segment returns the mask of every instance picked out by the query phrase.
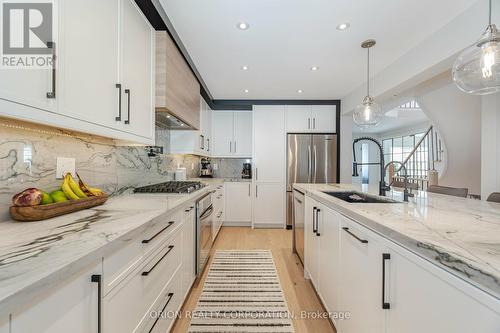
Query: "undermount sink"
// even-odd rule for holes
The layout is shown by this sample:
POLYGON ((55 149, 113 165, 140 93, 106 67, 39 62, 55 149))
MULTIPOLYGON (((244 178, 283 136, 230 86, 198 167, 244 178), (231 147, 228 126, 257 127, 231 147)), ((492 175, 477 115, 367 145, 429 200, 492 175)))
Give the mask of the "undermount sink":
POLYGON ((374 196, 372 195, 368 195, 364 193, 356 191, 322 191, 326 194, 334 197, 349 203, 400 203, 400 201, 393 200, 388 198, 374 196))

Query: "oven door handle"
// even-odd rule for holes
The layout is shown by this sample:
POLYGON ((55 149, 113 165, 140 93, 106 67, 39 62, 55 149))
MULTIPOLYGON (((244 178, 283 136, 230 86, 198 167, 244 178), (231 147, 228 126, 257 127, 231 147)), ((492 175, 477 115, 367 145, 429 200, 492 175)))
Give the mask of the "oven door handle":
POLYGON ((214 209, 213 204, 211 204, 204 212, 200 217, 200 220, 203 220, 207 218, 213 213, 214 209))

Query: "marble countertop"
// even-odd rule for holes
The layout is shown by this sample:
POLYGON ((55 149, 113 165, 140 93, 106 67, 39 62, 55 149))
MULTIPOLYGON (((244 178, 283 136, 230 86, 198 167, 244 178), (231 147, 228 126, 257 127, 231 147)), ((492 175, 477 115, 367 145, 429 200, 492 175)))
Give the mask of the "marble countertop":
POLYGON ((0 317, 8 314, 27 303, 39 292, 55 285, 119 247, 121 243, 115 241, 136 236, 146 228, 149 222, 182 208, 212 190, 224 181, 220 179, 202 180, 207 186, 190 194, 123 194, 109 199, 104 205, 39 222, 24 222, 6 221, 0 223, 0 317))
MULTIPOLYGON (((361 190, 358 186, 348 185, 295 184, 294 188, 385 237, 479 288, 500 300, 500 204, 419 191, 408 203, 373 203, 367 204, 349 203, 323 193, 323 191, 361 190)), ((386 197, 403 202, 402 192, 390 191, 386 197)))

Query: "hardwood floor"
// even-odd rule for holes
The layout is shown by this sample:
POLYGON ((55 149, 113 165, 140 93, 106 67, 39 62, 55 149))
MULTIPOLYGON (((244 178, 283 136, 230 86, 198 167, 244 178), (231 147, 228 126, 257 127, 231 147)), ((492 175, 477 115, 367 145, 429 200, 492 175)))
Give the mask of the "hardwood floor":
MULTIPOLYGON (((273 229, 254 229, 243 227, 225 227, 221 229, 212 251, 223 249, 229 250, 234 249, 247 250, 256 249, 271 249, 289 309, 295 316, 293 322, 295 333, 324 333, 335 332, 335 330, 327 319, 302 319, 300 314, 304 311, 309 313, 325 311, 309 281, 304 279, 302 266, 299 259, 291 250, 292 234, 291 230, 273 229)), ((203 283, 209 270, 207 268, 198 284, 194 285, 182 309, 182 313, 194 310, 203 287, 203 283)), ((183 333, 188 331, 190 320, 183 315, 176 322, 172 330, 175 333, 183 333)))

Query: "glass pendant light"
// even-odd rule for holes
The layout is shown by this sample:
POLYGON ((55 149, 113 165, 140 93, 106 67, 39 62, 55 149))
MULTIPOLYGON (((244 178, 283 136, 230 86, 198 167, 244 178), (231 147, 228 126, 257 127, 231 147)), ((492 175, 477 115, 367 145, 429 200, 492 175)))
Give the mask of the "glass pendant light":
POLYGON ((370 48, 376 44, 376 40, 367 40, 362 43, 360 47, 367 49, 367 94, 362 103, 354 108, 353 119, 354 121, 359 127, 364 128, 372 127, 378 125, 382 118, 382 114, 381 107, 376 103, 374 101, 373 97, 370 96, 370 87, 369 83, 370 75, 370 48))
POLYGON ((452 72, 454 81, 458 88, 467 93, 479 95, 485 95, 495 93, 500 91, 500 34, 495 25, 491 23, 492 11, 492 1, 489 0, 489 24, 482 36, 478 41, 463 51, 455 61, 452 72))

